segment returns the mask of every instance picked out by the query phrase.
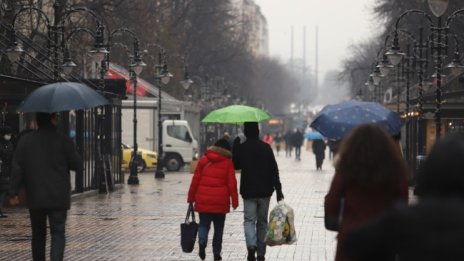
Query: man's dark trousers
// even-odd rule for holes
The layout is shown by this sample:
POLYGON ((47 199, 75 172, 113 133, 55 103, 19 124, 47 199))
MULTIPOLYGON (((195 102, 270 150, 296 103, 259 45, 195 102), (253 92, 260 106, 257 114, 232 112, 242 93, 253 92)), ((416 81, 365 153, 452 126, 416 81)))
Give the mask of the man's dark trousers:
POLYGON ((50 226, 51 242, 50 261, 62 261, 65 247, 65 226, 67 215, 67 209, 29 209, 32 229, 32 249, 33 261, 45 261, 46 252, 47 216, 49 221, 50 226))

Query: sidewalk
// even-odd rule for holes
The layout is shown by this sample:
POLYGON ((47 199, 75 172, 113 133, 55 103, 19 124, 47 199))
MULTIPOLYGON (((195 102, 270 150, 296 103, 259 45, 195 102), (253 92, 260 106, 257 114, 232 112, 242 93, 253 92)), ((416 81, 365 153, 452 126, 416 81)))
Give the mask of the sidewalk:
MULTIPOLYGON (((187 208, 186 200, 191 174, 186 172, 167 173, 165 180, 155 180, 152 171, 139 174, 140 186, 125 185, 120 189, 108 195, 94 195, 74 198, 67 222, 67 243, 64 260, 108 261, 112 260, 123 261, 164 260, 174 261, 183 260, 199 260, 196 246, 194 252, 189 254, 182 253, 180 246, 180 223, 184 221, 187 208)), ((323 200, 333 174, 333 168, 330 160, 325 159, 323 170, 316 173, 314 155, 302 147, 302 161, 296 161, 292 158, 286 158, 284 151, 277 156, 285 200, 295 211, 295 222, 298 240, 294 245, 269 247, 265 260, 333 260, 336 243, 335 233, 326 231, 323 222, 323 200)), ((0 219, 0 260, 31 260, 30 239, 30 228, 27 209, 6 209, 8 218, 0 219)), ((227 215, 224 234, 222 255, 223 260, 246 261, 246 249, 243 230, 243 206, 241 200, 239 208, 227 215)), ((211 240, 213 235, 211 230, 207 250, 206 260, 212 260, 211 240)), ((276 204, 275 195, 271 201, 271 209, 276 204)))

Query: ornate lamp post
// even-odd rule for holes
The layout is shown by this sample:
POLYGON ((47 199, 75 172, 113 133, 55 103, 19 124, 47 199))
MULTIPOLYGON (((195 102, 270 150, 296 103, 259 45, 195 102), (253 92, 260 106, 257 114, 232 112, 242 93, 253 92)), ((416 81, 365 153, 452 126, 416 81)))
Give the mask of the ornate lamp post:
POLYGON ((127 34, 132 37, 133 43, 133 50, 129 67, 130 80, 132 84, 133 88, 133 150, 129 164, 130 168, 130 174, 127 182, 131 185, 139 185, 138 170, 138 165, 142 163, 138 153, 137 132, 137 77, 142 71, 146 64, 143 62, 141 52, 139 48, 139 40, 135 33, 127 28, 118 28, 111 32, 109 37, 108 44, 108 48, 115 44, 111 41, 117 35, 127 34))
POLYGON ((158 59, 159 57, 159 63, 157 67, 158 74, 154 77, 158 80, 158 161, 155 172, 155 179, 163 179, 165 176, 163 169, 164 160, 163 143, 163 138, 162 131, 163 127, 162 125, 163 121, 162 116, 162 98, 161 83, 167 85, 170 81, 170 79, 174 76, 169 72, 165 57, 166 53, 160 49, 158 59))

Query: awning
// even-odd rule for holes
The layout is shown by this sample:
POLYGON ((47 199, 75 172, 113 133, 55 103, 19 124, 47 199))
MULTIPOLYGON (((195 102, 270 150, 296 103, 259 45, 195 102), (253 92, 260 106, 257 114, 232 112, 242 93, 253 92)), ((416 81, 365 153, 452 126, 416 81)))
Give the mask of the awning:
MULTIPOLYGON (((112 63, 109 68, 108 71, 107 79, 125 79, 126 81, 126 93, 134 95, 133 94, 133 85, 130 80, 129 73, 127 70, 119 68, 119 66, 114 66, 112 63)), ((137 96, 147 96, 147 91, 148 87, 139 79, 137 79, 137 96)))

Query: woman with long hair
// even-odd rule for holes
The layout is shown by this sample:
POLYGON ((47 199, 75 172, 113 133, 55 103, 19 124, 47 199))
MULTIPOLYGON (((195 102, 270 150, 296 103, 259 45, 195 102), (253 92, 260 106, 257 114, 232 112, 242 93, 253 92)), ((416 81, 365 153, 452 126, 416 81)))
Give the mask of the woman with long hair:
POLYGON ((382 214, 391 208, 397 202, 407 202, 408 196, 408 169, 396 146, 392 137, 377 124, 366 124, 355 128, 341 144, 339 159, 335 165, 335 173, 328 193, 325 198, 325 209, 326 227, 338 231, 338 242, 336 256, 336 261, 350 260, 345 255, 343 246, 346 236, 351 230, 373 218, 382 214), (329 227, 332 223, 336 223, 337 228, 329 227))

